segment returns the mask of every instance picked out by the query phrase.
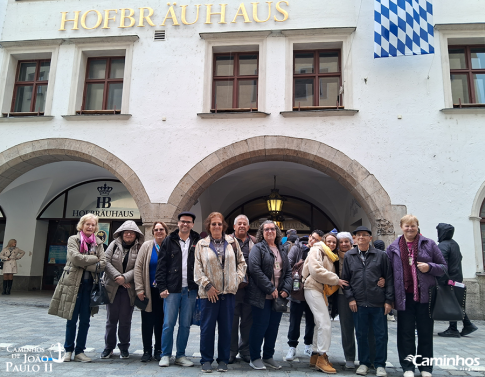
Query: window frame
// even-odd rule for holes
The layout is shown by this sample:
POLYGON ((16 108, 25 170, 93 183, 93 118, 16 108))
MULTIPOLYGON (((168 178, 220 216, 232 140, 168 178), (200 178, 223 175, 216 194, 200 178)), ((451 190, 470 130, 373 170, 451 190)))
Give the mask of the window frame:
POLYGON ((45 104, 44 107, 44 111, 34 111, 37 98, 37 92, 36 88, 40 85, 47 85, 46 93, 46 97, 49 83, 49 80, 38 80, 40 72, 40 66, 41 62, 49 62, 49 79, 52 65, 51 59, 27 59, 25 60, 18 60, 15 75, 14 85, 11 104, 10 113, 30 115, 30 114, 37 115, 45 115, 45 104), (24 112, 15 112, 15 108, 17 92, 19 87, 26 87, 31 85, 33 88, 33 97, 31 101, 30 107, 30 111, 24 112), (20 67, 22 63, 32 63, 35 62, 36 64, 34 81, 18 81, 20 72, 20 67))
POLYGON ((229 52, 213 53, 212 82, 211 105, 210 112, 229 112, 234 111, 245 112, 258 111, 259 101, 259 88, 260 62, 259 51, 246 51, 242 52, 229 52), (242 108, 238 107, 239 98, 238 93, 238 81, 249 81, 254 79, 256 82, 256 108, 242 108), (216 81, 233 81, 233 91, 232 108, 228 108, 220 109, 216 108, 216 81), (239 57, 242 55, 256 55, 257 65, 257 75, 239 75, 239 57), (233 75, 229 76, 216 76, 216 58, 219 56, 234 56, 234 66, 233 75))
POLYGON ((321 106, 316 102, 319 102, 319 95, 320 83, 319 79, 322 77, 339 77, 339 89, 342 85, 342 53, 341 49, 315 49, 293 50, 292 69, 292 111, 307 110, 330 109, 344 109, 343 98, 343 93, 338 95, 340 100, 339 105, 331 106, 321 106), (295 81, 300 78, 313 78, 314 82, 313 97, 313 106, 300 106, 295 103, 295 81), (338 56, 338 72, 324 73, 319 73, 319 52, 337 52, 338 56), (295 73, 295 63, 296 55, 301 53, 314 53, 314 73, 305 73, 303 74, 295 73))
MULTIPOLYGON (((485 74, 485 68, 477 69, 472 69, 471 54, 471 48, 485 48, 485 44, 469 44, 465 45, 448 45, 448 59, 450 55, 450 50, 455 49, 465 49, 465 61, 468 68, 462 69, 452 69, 450 66, 450 82, 451 80, 451 74, 466 74, 467 78, 468 90, 468 94, 471 102, 465 103, 453 104, 453 108, 458 108, 462 106, 485 107, 485 103, 477 103, 475 98, 474 83, 472 77, 473 73, 485 74)), ((453 91, 452 94, 453 97, 453 91)))
POLYGON ((111 60, 116 59, 124 59, 124 70, 126 70, 126 56, 97 56, 95 57, 88 57, 86 63, 86 70, 84 80, 84 84, 82 101, 81 110, 76 112, 80 114, 85 113, 108 113, 121 114, 121 109, 107 109, 108 93, 109 85, 113 83, 122 83, 124 88, 124 79, 125 75, 123 75, 123 78, 109 78, 111 71, 111 60), (94 84, 96 83, 104 83, 103 102, 102 109, 90 110, 85 109, 86 104, 87 90, 88 84, 94 84), (90 62, 95 60, 106 60, 107 69, 106 70, 106 75, 104 79, 88 79, 89 74, 90 62))

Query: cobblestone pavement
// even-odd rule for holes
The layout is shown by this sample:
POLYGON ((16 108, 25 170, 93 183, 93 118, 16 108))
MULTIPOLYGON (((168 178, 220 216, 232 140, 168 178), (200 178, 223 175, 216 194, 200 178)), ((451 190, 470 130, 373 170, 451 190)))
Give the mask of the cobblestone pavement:
MULTIPOLYGON (((49 348, 58 343, 63 344, 66 320, 46 314, 51 295, 49 292, 13 292, 12 296, 0 296, 0 376, 30 376, 35 375, 70 376, 151 376, 156 375, 193 377, 202 375, 199 366, 199 347, 200 333, 198 327, 193 325, 186 354, 197 364, 192 368, 184 368, 172 365, 168 368, 160 368, 156 362, 141 363, 140 359, 142 352, 140 312, 136 309, 133 316, 132 337, 129 359, 120 360, 118 356, 105 360, 99 358, 104 346, 104 336, 106 311, 102 307, 99 314, 92 318, 88 338, 86 354, 93 358, 94 362, 84 364, 72 362, 68 363, 41 362, 40 358, 44 355, 50 355, 49 348), (24 352, 12 352, 12 348, 17 348, 23 346, 36 346, 45 350, 44 352, 29 352, 26 364, 24 352), (19 354, 20 358, 13 358, 14 354, 19 354), (21 368, 30 368, 21 373, 21 368)), ((473 321, 480 329, 466 338, 441 338, 435 334, 448 326, 443 322, 435 322, 434 357, 446 357, 480 358, 480 366, 471 366, 471 370, 464 370, 463 366, 435 367, 433 374, 437 376, 485 376, 485 321, 473 321)), ((280 327, 276 348, 275 359, 283 364, 283 369, 278 371, 254 371, 244 362, 240 360, 229 367, 229 375, 237 377, 263 376, 280 376, 303 377, 322 373, 310 369, 308 365, 309 358, 302 356, 303 348, 302 342, 297 350, 298 359, 293 362, 282 361, 288 349, 286 336, 289 324, 289 316, 284 314, 280 327)), ((354 376, 354 372, 342 370, 344 359, 341 343, 339 321, 332 321, 332 341, 329 357, 340 375, 354 376)), ((388 322, 389 328, 388 361, 387 371, 389 376, 403 376, 399 365, 396 344, 396 322, 388 322)))

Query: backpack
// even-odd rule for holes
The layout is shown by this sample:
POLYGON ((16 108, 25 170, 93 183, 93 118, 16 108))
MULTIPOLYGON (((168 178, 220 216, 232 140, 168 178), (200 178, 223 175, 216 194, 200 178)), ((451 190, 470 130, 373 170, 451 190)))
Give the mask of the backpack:
POLYGON ((293 288, 290 294, 293 299, 300 301, 305 301, 304 292, 304 282, 302 274, 303 272, 303 268, 305 260, 301 259, 292 267, 291 278, 292 276, 292 281, 293 283, 295 273, 298 272, 300 285, 300 289, 298 291, 294 291, 293 288))

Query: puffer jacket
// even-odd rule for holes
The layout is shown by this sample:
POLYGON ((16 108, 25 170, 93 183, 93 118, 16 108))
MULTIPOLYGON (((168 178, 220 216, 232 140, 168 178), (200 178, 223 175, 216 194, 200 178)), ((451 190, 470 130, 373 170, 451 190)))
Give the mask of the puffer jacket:
POLYGON ((448 266, 448 278, 445 274, 438 279, 439 284, 446 284, 449 279, 460 282, 463 282, 462 263, 462 255, 458 243, 452 239, 455 230, 453 226, 449 224, 441 223, 437 225, 438 241, 438 247, 441 251, 448 266))
POLYGON ((333 286, 338 285, 339 281, 339 277, 335 272, 335 267, 332 261, 328 257, 324 251, 324 247, 328 247, 322 242, 317 242, 311 249, 305 261, 302 272, 302 276, 305 280, 304 285, 304 290, 316 290, 323 293, 324 285, 325 284, 333 286))
MULTIPOLYGON (((96 255, 80 254, 80 239, 79 234, 69 237, 67 248, 67 260, 61 277, 57 285, 49 307, 48 314, 55 315, 65 319, 70 320, 74 310, 81 281, 85 271, 91 272, 95 282, 97 282, 97 273, 104 271, 106 263, 106 259, 102 241, 96 237, 96 255)), ((91 315, 98 313, 98 307, 91 307, 91 315)))
POLYGON ((104 280, 110 301, 110 303, 113 303, 118 289, 120 285, 114 279, 119 276, 124 276, 125 282, 130 284, 130 288, 127 289, 130 299, 130 305, 133 306, 135 298, 134 268, 138 254, 139 249, 144 241, 144 236, 134 221, 128 220, 123 223, 113 234, 114 240, 111 242, 106 251, 106 267, 104 276, 104 280), (134 231, 136 234, 136 238, 134 243, 128 252, 126 269, 123 273, 123 254, 122 235, 123 231, 134 231))
MULTIPOLYGON (((420 296, 420 303, 429 303, 429 288, 436 285, 436 278, 443 275, 447 269, 447 264, 440 250, 434 241, 421 235, 418 244, 418 250, 417 261, 426 263, 430 266, 430 270, 426 273, 422 273, 417 268, 417 273, 420 296)), ((389 258, 393 271, 395 302, 395 310, 405 311, 406 294, 404 286, 403 267, 400 252, 399 243, 400 235, 388 248, 386 252, 389 258)))
POLYGON ((210 243, 210 238, 209 236, 199 241, 196 246, 195 253, 194 280, 199 286, 199 298, 208 298, 205 288, 209 283, 222 294, 236 294, 240 282, 244 279, 247 266, 238 242, 236 242, 230 235, 225 235, 224 250, 225 259, 224 260, 224 270, 218 258, 216 251, 210 243), (236 245, 237 254, 237 258, 234 250, 232 245, 236 245))
MULTIPOLYGON (((253 305, 261 309, 265 306, 266 295, 271 295, 276 288, 272 281, 274 273, 274 263, 275 257, 268 244, 263 240, 253 246, 250 253, 248 266, 249 270, 249 285, 246 289, 246 294, 245 301, 249 304, 253 305)), ((291 291, 292 282, 291 273, 291 269, 287 255, 280 244, 278 247, 282 261, 282 269, 278 287, 278 292, 285 291, 289 295, 291 291)))

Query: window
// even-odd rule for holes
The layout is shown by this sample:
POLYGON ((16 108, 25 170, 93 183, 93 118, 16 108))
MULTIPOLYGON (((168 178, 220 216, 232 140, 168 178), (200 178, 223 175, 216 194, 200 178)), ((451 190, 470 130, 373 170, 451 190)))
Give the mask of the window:
POLYGON ((19 61, 15 79, 14 91, 12 100, 11 113, 25 113, 15 115, 35 115, 31 113, 39 115, 44 115, 46 97, 50 68, 50 60, 31 60, 29 61, 19 61))
POLYGON ((211 112, 224 111, 256 111, 258 108, 258 52, 245 52, 243 53, 228 53, 214 54, 213 86, 212 107, 211 112))
POLYGON ((485 106, 485 45, 468 45, 466 46, 449 46, 448 50, 449 54, 450 73, 453 107, 472 106, 485 106))
POLYGON ((341 67, 340 50, 314 50, 312 51, 294 51, 293 88, 293 110, 299 110, 325 108, 343 108, 340 92, 341 82, 341 67))
POLYGON ((125 67, 125 57, 103 57, 89 58, 87 62, 86 75, 83 99, 82 109, 79 113, 88 112, 97 113, 121 113, 124 71, 125 67))

